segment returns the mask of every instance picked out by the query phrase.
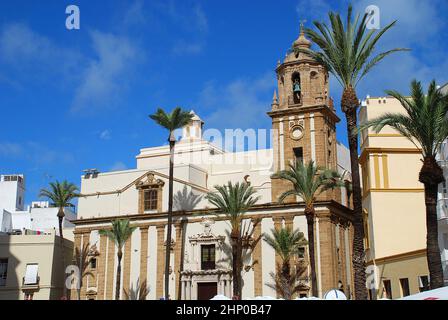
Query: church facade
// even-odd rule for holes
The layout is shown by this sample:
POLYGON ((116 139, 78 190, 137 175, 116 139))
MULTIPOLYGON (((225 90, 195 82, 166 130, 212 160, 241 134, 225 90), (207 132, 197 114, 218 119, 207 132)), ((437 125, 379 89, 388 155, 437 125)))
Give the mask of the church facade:
MULTIPOLYGON (((260 198, 257 204, 246 213, 244 224, 253 231, 254 238, 283 226, 293 227, 307 235, 307 225, 302 200, 290 198, 283 203, 278 202, 279 195, 292 186, 278 179, 271 179, 271 175, 296 161, 315 161, 317 165, 335 169, 342 173, 349 172, 348 150, 336 141, 336 124, 338 120, 329 93, 329 76, 324 67, 302 53, 296 55, 292 50, 276 68, 278 84, 270 110, 264 110, 272 120, 273 138, 271 149, 237 152, 227 152, 202 138, 203 122, 196 114, 190 124, 182 130, 182 137, 175 147, 173 237, 166 240, 167 225, 169 146, 141 149, 136 158, 136 169, 111 172, 87 174, 81 178, 81 194, 75 232, 75 246, 81 248, 86 242, 91 246, 89 270, 92 274, 83 280, 81 299, 114 299, 117 258, 115 245, 105 237, 99 235, 99 230, 109 228, 112 220, 126 217, 137 229, 125 245, 123 252, 121 287, 128 292, 134 290, 145 280, 149 288, 147 299, 159 299, 164 296, 165 249, 169 242, 171 250, 170 275, 170 298, 184 300, 207 299, 217 294, 232 297, 232 275, 228 234, 230 227, 224 216, 219 214, 204 197, 216 185, 246 181, 253 186, 260 198)), ((320 194, 316 201, 315 238, 316 251, 314 257, 309 257, 307 247, 300 248, 292 263, 305 268, 303 295, 310 295, 308 276, 310 258, 316 261, 318 291, 320 296, 330 289, 340 288, 350 297, 353 286, 353 272, 351 264, 352 236, 352 213, 345 188, 320 194)), ((253 249, 244 253, 243 282, 243 298, 259 296, 276 296, 276 292, 266 284, 273 283, 269 273, 275 272, 279 256, 261 239, 253 249)), ((292 47, 310 48, 311 44, 302 33, 292 47)))

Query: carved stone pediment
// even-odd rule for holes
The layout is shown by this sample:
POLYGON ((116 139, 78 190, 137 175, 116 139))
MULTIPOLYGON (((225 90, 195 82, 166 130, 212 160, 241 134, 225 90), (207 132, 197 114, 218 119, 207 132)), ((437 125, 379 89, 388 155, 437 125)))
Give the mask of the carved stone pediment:
POLYGON ((205 242, 216 242, 220 244, 225 240, 225 236, 217 236, 212 233, 211 226, 215 223, 212 219, 208 218, 203 218, 201 222, 201 225, 203 225, 203 232, 199 234, 189 237, 189 239, 190 243, 205 242))
POLYGON ((164 181, 160 179, 156 179, 153 173, 148 173, 147 175, 143 177, 138 181, 136 182, 136 186, 137 188, 152 187, 163 187, 165 183, 164 181))

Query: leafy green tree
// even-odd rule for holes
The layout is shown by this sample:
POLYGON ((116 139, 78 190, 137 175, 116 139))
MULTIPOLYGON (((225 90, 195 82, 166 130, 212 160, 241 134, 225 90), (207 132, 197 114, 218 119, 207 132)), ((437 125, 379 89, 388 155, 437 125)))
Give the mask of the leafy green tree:
POLYGON ((314 296, 318 296, 317 287, 315 256, 314 228, 315 212, 314 204, 318 195, 325 191, 336 188, 345 186, 345 182, 342 181, 339 173, 333 170, 317 167, 312 160, 306 165, 299 161, 294 165, 289 165, 288 169, 276 173, 271 177, 285 180, 291 182, 292 189, 288 190, 281 194, 278 200, 282 203, 288 196, 299 196, 305 204, 305 214, 307 222, 310 262, 311 275, 312 293, 314 296))
POLYGON ((50 189, 41 189, 38 197, 43 197, 47 198, 51 201, 50 205, 59 209, 57 214, 59 225, 59 234, 62 239, 63 237, 63 220, 65 216, 65 208, 69 207, 73 207, 72 200, 79 196, 78 189, 74 184, 65 180, 61 183, 58 181, 49 183, 50 189))
POLYGON ((248 183, 239 183, 233 184, 229 181, 227 185, 215 186, 216 192, 211 192, 206 195, 206 199, 212 204, 218 208, 218 213, 224 214, 229 220, 231 228, 230 235, 230 239, 232 250, 233 293, 233 295, 240 299, 242 295, 241 274, 243 265, 242 258, 243 249, 245 246, 244 241, 247 237, 245 235, 247 230, 242 226, 242 222, 246 213, 259 199, 259 197, 255 196, 256 191, 248 183))
POLYGON ((271 229, 271 235, 267 234, 264 234, 264 239, 267 244, 272 247, 279 256, 281 260, 281 264, 278 269, 279 271, 277 275, 273 277, 275 285, 277 288, 277 292, 285 299, 290 300, 292 297, 301 286, 297 287, 297 277, 295 276, 298 272, 291 272, 291 258, 298 254, 298 249, 308 244, 303 233, 298 230, 293 230, 290 228, 283 227, 278 229, 271 229))
MULTIPOLYGON (((193 117, 193 113, 187 111, 183 111, 180 107, 176 107, 171 113, 167 113, 162 109, 158 109, 155 114, 148 116, 162 127, 169 131, 169 136, 168 140, 170 149, 169 178, 168 218, 167 239, 169 244, 171 240, 172 228, 173 194, 174 164, 174 149, 176 141, 174 133, 175 130, 184 127, 190 123, 193 117)), ((166 245, 165 268, 164 278, 165 290, 165 299, 169 300, 169 279, 170 257, 170 246, 166 245)))
POLYGON ((353 253, 354 282, 356 299, 367 300, 365 265, 364 236, 362 205, 362 199, 359 170, 358 151, 358 136, 352 134, 357 127, 357 111, 360 105, 356 92, 357 85, 372 69, 386 57, 395 52, 407 50, 402 48, 397 48, 375 54, 376 47, 383 35, 396 24, 396 20, 379 30, 368 30, 366 24, 369 18, 367 12, 361 18, 359 14, 353 19, 352 7, 349 4, 345 24, 339 13, 329 12, 330 25, 317 21, 313 22, 317 31, 308 28, 304 30, 305 35, 319 47, 320 51, 314 51, 307 49, 301 48, 297 50, 308 55, 324 66, 333 75, 343 88, 343 92, 341 100, 341 108, 346 117, 348 140, 350 153, 352 180, 354 213, 355 217, 354 226, 353 253))
POLYGON ((436 157, 441 145, 448 137, 448 121, 447 117, 448 107, 448 95, 445 95, 437 89, 435 81, 430 83, 427 93, 423 91, 421 83, 415 80, 411 84, 411 97, 406 97, 395 91, 386 91, 387 94, 398 100, 405 110, 405 114, 397 113, 386 113, 361 125, 359 131, 371 128, 377 133, 387 126, 392 127, 409 140, 420 149, 423 159, 423 164, 419 173, 419 181, 424 184, 425 194, 427 241, 427 261, 430 274, 430 287, 435 289, 443 286, 443 272, 438 241, 437 200, 438 185, 444 181, 443 171, 437 162, 436 157))
POLYGON ((130 225, 130 221, 127 219, 118 219, 113 221, 112 222, 112 229, 104 229, 99 231, 99 234, 108 237, 110 241, 116 245, 117 249, 117 256, 118 260, 116 276, 116 283, 115 300, 120 300, 120 290, 121 268, 121 262, 123 254, 122 249, 128 239, 129 239, 136 228, 130 225))

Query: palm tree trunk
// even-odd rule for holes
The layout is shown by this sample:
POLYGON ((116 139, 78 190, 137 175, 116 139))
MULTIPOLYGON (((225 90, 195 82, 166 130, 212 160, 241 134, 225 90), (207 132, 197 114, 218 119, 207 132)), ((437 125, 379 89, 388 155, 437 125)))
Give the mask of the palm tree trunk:
POLYGON ((115 300, 120 300, 120 290, 121 272, 121 267, 122 253, 122 249, 120 248, 118 248, 117 256, 118 260, 117 269, 116 281, 116 285, 115 300))
POLYGON ((425 194, 426 217, 427 237, 427 262, 430 275, 430 285, 431 289, 443 287, 444 283, 440 249, 438 243, 438 229, 437 206, 437 198, 438 184, 444 181, 443 171, 437 163, 436 159, 433 157, 425 157, 423 166, 419 174, 419 181, 424 184, 425 194))
POLYGON ((239 300, 241 299, 241 281, 240 283, 241 273, 240 269, 241 261, 241 254, 239 251, 240 246, 239 244, 240 240, 238 235, 233 235, 231 236, 232 246, 232 265, 233 287, 233 298, 239 300))
POLYGON ((174 167, 174 151, 175 141, 171 137, 172 133, 171 132, 169 141, 170 143, 170 151, 169 184, 169 188, 168 211, 168 216, 166 248, 165 265, 165 272, 164 276, 165 288, 165 299, 168 300, 169 298, 169 275, 170 259, 171 249, 172 227, 172 220, 173 198, 173 189, 174 167))
POLYGON ((317 281, 316 269, 315 254, 314 230, 314 220, 315 212, 314 208, 305 208, 305 213, 307 221, 308 236, 309 250, 310 265, 311 273, 311 283, 312 295, 316 297, 318 296, 317 281))
POLYGON ((351 86, 344 89, 343 95, 341 101, 341 107, 346 116, 348 140, 349 145, 351 168, 353 196, 353 207, 354 219, 353 226, 354 230, 353 247, 353 254, 352 261, 354 272, 354 291, 356 300, 367 300, 365 255, 364 244, 364 229, 362 209, 362 198, 360 180, 358 152, 358 135, 354 133, 357 128, 357 108, 359 104, 355 90, 351 86))
POLYGON ((65 214, 64 213, 64 208, 59 208, 59 210, 57 216, 58 218, 59 232, 60 248, 61 252, 62 272, 62 279, 61 283, 62 287, 62 298, 66 298, 66 294, 65 277, 65 255, 64 248, 63 227, 63 219, 65 214))

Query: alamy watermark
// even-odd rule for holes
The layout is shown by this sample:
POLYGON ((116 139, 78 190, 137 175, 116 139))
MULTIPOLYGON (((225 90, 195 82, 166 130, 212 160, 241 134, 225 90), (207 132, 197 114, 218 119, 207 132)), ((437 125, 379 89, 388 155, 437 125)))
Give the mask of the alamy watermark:
POLYGON ((79 30, 80 28, 80 10, 78 6, 76 5, 70 5, 66 7, 66 11, 64 12, 69 16, 67 16, 65 25, 68 30, 79 30))

